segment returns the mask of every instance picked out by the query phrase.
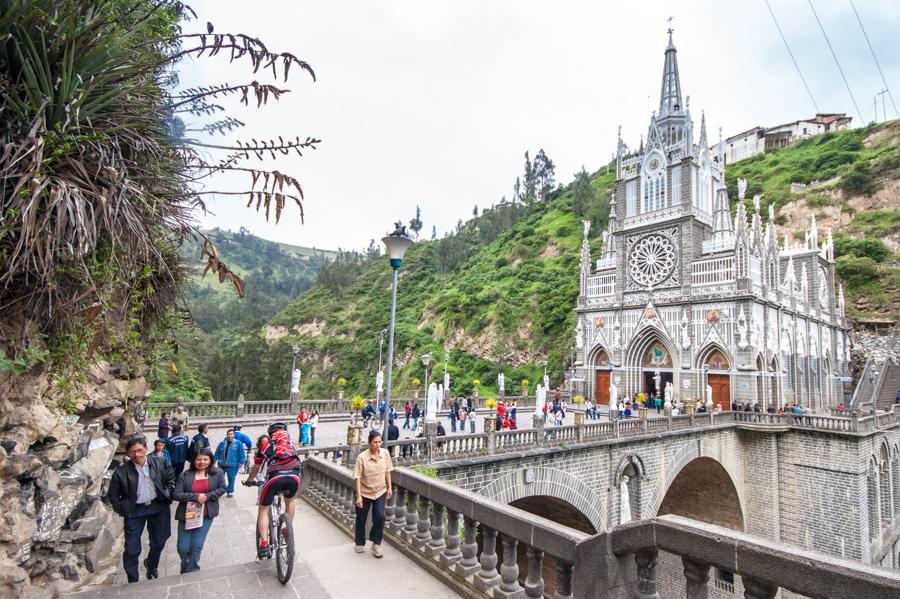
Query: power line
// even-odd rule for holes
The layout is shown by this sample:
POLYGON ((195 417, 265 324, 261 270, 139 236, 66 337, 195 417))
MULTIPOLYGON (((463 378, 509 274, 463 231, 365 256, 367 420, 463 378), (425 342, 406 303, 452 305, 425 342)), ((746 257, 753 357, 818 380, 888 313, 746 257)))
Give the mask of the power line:
POLYGON ((808 0, 809 5, 813 13, 821 31, 825 39, 827 45, 833 57, 840 74, 855 107, 861 119, 861 124, 865 123, 865 119, 856 101, 848 82, 840 65, 838 59, 816 11, 813 5, 812 0, 808 0))
POLYGON ((871 53, 884 85, 886 91, 891 100, 895 113, 900 118, 900 111, 898 111, 897 106, 891 93, 885 77, 873 47, 870 41, 857 10, 855 7, 853 0, 850 0, 850 4, 858 21, 871 53))
POLYGON ((816 113, 820 113, 818 106, 808 85, 798 64, 782 31, 775 15, 769 3, 769 0, 764 0, 767 6, 771 16, 787 50, 790 57, 812 102, 814 106, 816 113))

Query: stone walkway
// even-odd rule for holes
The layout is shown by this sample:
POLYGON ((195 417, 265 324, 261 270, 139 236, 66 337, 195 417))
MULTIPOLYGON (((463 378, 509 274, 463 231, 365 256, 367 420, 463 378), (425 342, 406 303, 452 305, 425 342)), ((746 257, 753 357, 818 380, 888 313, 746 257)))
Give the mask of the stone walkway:
MULTIPOLYGON (((239 486, 234 498, 222 497, 220 516, 213 522, 202 556, 201 571, 180 575, 180 562, 176 551, 177 527, 173 520, 173 533, 164 550, 159 570, 160 579, 127 584, 120 563, 113 585, 101 587, 68 596, 83 599, 111 599, 116 598, 141 599, 262 599, 272 597, 300 599, 356 599, 364 595, 367 599, 434 598, 458 596, 390 545, 384 545, 385 557, 377 560, 368 550, 362 554, 355 554, 352 539, 303 500, 299 501, 294 525, 299 544, 292 578, 286 586, 278 583, 273 560, 256 563, 255 558, 254 539, 256 489, 239 486)), ((146 570, 140 568, 142 578, 146 570)))

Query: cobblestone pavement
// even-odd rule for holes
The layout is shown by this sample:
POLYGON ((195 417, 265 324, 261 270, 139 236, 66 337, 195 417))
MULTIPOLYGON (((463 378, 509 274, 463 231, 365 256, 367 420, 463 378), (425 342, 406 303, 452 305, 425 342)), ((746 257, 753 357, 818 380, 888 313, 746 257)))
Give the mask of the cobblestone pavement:
MULTIPOLYGON (((385 545, 383 559, 375 559, 369 551, 359 554, 355 553, 353 540, 303 500, 299 501, 294 525, 298 542, 296 562, 291 580, 284 586, 278 582, 273 560, 255 562, 254 535, 257 489, 238 486, 234 498, 222 497, 219 517, 214 520, 202 554, 200 571, 179 575, 180 563, 176 550, 177 524, 173 521, 172 534, 163 553, 159 569, 159 580, 143 581, 145 570, 140 568, 142 581, 127 585, 120 561, 114 584, 69 596, 84 599, 126 598, 131 599, 260 599, 271 598, 316 599, 357 599, 363 595, 369 599, 434 598, 458 596, 390 545, 385 545)), ((145 533, 144 552, 149 545, 145 533)))

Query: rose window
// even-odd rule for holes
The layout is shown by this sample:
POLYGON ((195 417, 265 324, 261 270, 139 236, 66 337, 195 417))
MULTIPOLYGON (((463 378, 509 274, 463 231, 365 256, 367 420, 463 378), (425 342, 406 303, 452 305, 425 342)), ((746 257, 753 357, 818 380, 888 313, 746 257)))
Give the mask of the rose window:
POLYGON ((632 250, 630 258, 630 268, 632 279, 639 284, 645 286, 657 285, 666 279, 675 267, 675 249, 671 241, 660 235, 653 234, 645 237, 636 243, 632 250))

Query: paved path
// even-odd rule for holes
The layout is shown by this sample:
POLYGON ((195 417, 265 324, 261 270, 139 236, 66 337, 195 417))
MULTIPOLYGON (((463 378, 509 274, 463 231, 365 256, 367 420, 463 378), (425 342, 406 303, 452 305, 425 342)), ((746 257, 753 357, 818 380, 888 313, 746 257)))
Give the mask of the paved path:
POLYGON ((458 596, 387 543, 384 547, 385 556, 378 560, 368 551, 362 554, 355 554, 353 540, 303 500, 298 501, 295 529, 299 543, 293 575, 288 585, 278 583, 273 560, 255 562, 254 538, 256 489, 239 486, 234 498, 222 497, 220 515, 213 523, 202 555, 200 571, 181 575, 176 547, 177 528, 173 520, 173 533, 164 550, 157 580, 127 584, 120 565, 113 585, 73 595, 81 599, 127 598, 132 599, 261 599, 273 597, 292 599, 357 599, 364 596, 368 599, 437 598, 458 596))

